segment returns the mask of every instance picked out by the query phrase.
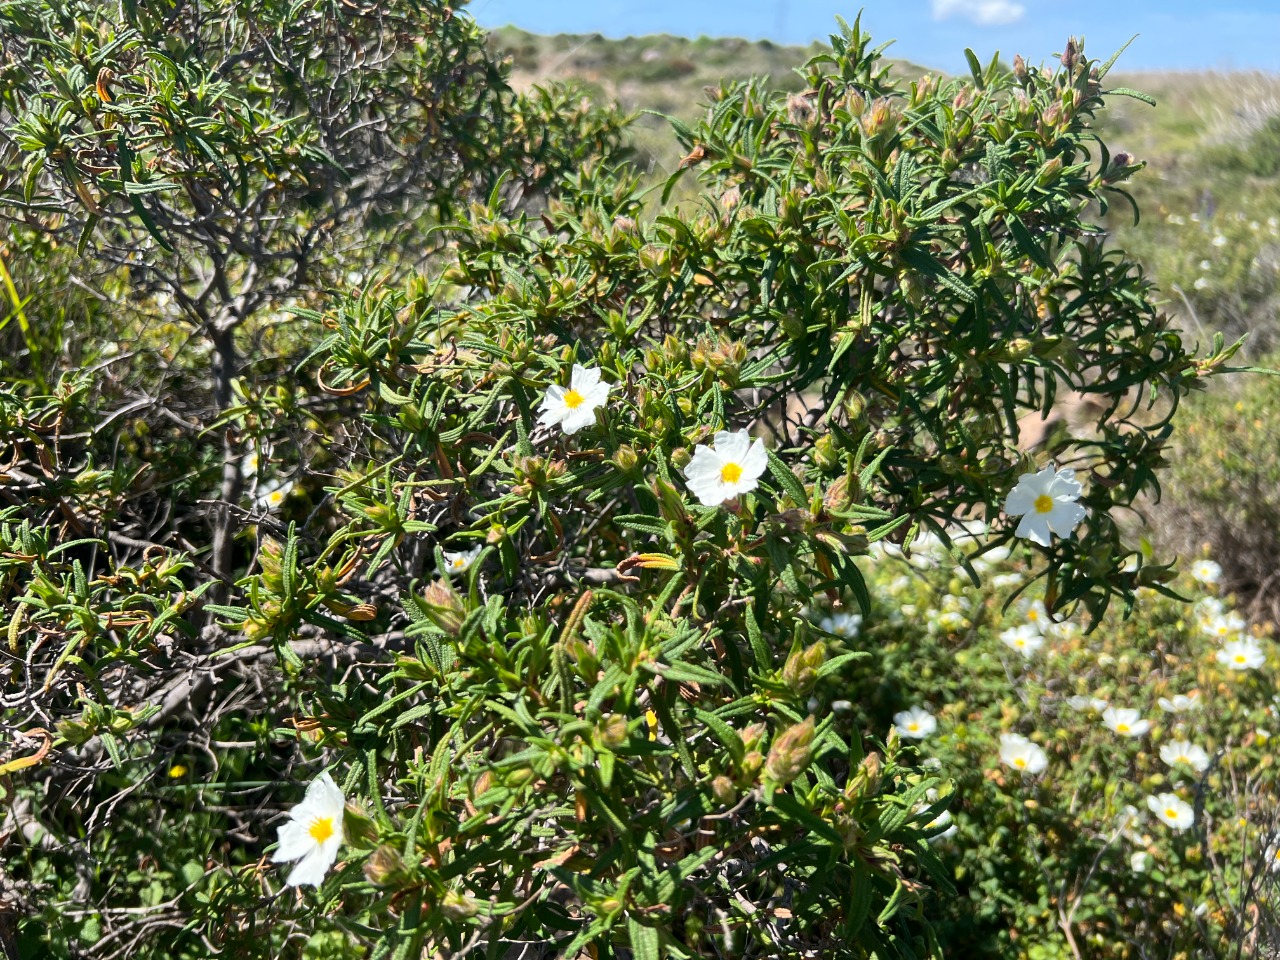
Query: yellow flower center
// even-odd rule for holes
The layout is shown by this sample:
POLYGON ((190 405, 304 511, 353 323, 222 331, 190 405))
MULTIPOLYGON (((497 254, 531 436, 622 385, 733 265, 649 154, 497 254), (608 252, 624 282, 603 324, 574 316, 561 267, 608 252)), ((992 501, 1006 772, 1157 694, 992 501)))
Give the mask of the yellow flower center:
POLYGON ((187 769, 183 764, 175 764, 169 769, 168 776, 171 778, 180 778, 186 775, 187 769))
POLYGON ((566 407, 571 410, 575 410, 585 402, 585 399, 581 393, 573 389, 569 389, 564 395, 563 400, 566 407))
POLYGON ((1172 820, 1177 819, 1178 815, 1178 811, 1171 807, 1165 809, 1165 814, 1166 818, 1172 820))
POLYGON ((1017 648, 1021 648, 1025 647, 1026 643, 1025 639, 1021 638, 1017 638, 1015 641, 1015 645, 1017 648))
POLYGON ((1054 506, 1054 502, 1053 498, 1046 494, 1041 494, 1034 502, 1034 508, 1037 513, 1048 513, 1052 511, 1054 506))
POLYGON ((907 728, 909 732, 917 732, 919 729, 919 724, 915 722, 909 723, 907 728))
POLYGON ((1242 654, 1237 654, 1235 657, 1235 663, 1242 664, 1246 663, 1247 658, 1242 654))
POLYGON ((329 817, 317 817, 312 822, 308 829, 309 835, 318 843, 322 844, 334 834, 334 830, 333 819, 329 817))
POLYGON ((1116 727, 1116 731, 1123 734, 1130 732, 1130 725, 1123 723, 1119 723, 1116 727))
POLYGON ((1018 757, 1013 761, 1015 766, 1019 768, 1025 768, 1027 765, 1027 760, 1022 757, 1018 757))
POLYGON ((737 462, 728 462, 723 465, 720 472, 720 478, 722 483, 729 484, 734 484, 740 481, 743 475, 743 469, 737 462))
POLYGON ((452 567, 455 569, 462 569, 466 567, 467 563, 466 559, 462 558, 457 558, 452 561, 452 567))

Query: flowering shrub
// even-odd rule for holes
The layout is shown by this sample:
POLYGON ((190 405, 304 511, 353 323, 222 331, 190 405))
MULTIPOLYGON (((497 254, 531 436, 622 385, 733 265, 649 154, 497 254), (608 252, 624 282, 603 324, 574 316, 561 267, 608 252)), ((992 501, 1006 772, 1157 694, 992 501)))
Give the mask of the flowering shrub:
POLYGON ((904 706, 924 721, 928 734, 913 741, 918 766, 949 780, 945 814, 935 821, 934 844, 959 889, 960 897, 940 904, 948 919, 938 927, 944 955, 1007 957, 1235 956, 1236 946, 1274 943, 1280 924, 1276 844, 1280 806, 1271 735, 1280 728, 1276 647, 1269 633, 1249 630, 1217 590, 1217 565, 1207 560, 1173 584, 1193 605, 1142 589, 1129 619, 1110 613, 1098 623, 1067 609, 1057 618, 1022 590, 1038 558, 1023 548, 1008 557, 977 556, 980 538, 952 553, 939 542, 918 545, 911 564, 885 551, 871 587, 874 610, 861 629, 870 656, 856 665, 861 677, 844 690, 846 723, 899 727, 904 706), (974 588, 957 562, 966 554, 982 566, 984 588, 974 588), (1030 649, 1009 644, 1009 633, 1037 637, 1030 649))
MULTIPOLYGON (((1099 146, 1091 130, 1107 71, 1071 42, 1056 69, 981 67, 963 81, 898 84, 855 24, 804 67, 805 93, 787 96, 756 82, 723 87, 696 129, 675 124, 700 201, 649 208, 631 170, 591 151, 533 212, 503 176, 440 229, 450 262, 295 309, 301 329, 324 334, 299 364, 236 380, 216 425, 223 454, 252 438, 253 512, 239 507, 239 462, 203 448, 190 500, 213 499, 220 548, 207 566, 180 503, 150 513, 146 539, 120 532, 137 461, 71 475, 95 440, 93 393, 14 396, 5 421, 22 499, 7 513, 4 592, 11 626, 0 680, 24 683, 4 707, 18 781, 5 835, 27 841, 16 861, 23 942, 70 956, 73 937, 99 956, 424 956, 912 957, 935 952, 957 881, 929 840, 948 826, 949 786, 902 745, 947 734, 901 701, 884 717, 869 712, 905 669, 866 640, 882 610, 871 597, 895 544, 949 543, 957 519, 987 521, 980 550, 958 559, 969 577, 1012 543, 1036 542, 1024 577, 1044 594, 1036 622, 1082 607, 1098 617, 1169 580, 1169 568, 1132 558, 1116 516, 1157 485, 1169 425, 1159 417, 1228 361, 1233 347, 1195 357, 1152 305, 1140 270, 1083 216, 1117 199, 1136 164, 1099 146), (1018 449, 1020 416, 1049 410, 1067 388, 1095 399, 1096 418, 1032 455, 1018 449)), ((982 726, 1015 784, 1050 775, 1056 756, 1010 720, 982 726)), ((958 636, 981 608, 954 590, 937 623, 958 636)), ((1026 665, 1044 644, 1017 630, 1000 650, 1026 665)), ((945 676, 943 659, 911 666, 912 690, 945 676)), ((958 674, 930 695, 955 702, 958 674)))

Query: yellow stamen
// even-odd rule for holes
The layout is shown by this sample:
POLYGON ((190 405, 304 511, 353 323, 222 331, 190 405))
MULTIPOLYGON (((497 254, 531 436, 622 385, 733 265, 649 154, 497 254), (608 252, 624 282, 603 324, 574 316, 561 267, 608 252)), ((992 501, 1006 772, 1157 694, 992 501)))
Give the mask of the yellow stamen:
POLYGON ((573 389, 569 389, 564 395, 563 399, 565 406, 571 410, 577 409, 586 401, 581 393, 573 389))
POLYGON ((1045 494, 1041 494, 1034 502, 1034 508, 1037 513, 1048 513, 1052 511, 1054 506, 1054 502, 1053 498, 1045 494))
POLYGON ((1168 819, 1177 819, 1178 815, 1178 811, 1172 808, 1166 808, 1165 814, 1168 819))
POLYGON ((720 472, 720 478, 722 483, 729 484, 737 483, 741 478, 743 474, 743 470, 741 466, 734 462, 728 462, 723 465, 720 472))
POLYGON ((1121 723, 1116 725, 1116 731, 1123 734, 1128 733, 1130 729, 1129 725, 1121 723))
POLYGON ((1026 759, 1019 757, 1014 760, 1014 765, 1019 768, 1025 768, 1027 764, 1026 759))
POLYGON ((312 822, 308 829, 309 835, 318 843, 323 843, 331 837, 334 833, 333 819, 329 817, 317 817, 312 822))

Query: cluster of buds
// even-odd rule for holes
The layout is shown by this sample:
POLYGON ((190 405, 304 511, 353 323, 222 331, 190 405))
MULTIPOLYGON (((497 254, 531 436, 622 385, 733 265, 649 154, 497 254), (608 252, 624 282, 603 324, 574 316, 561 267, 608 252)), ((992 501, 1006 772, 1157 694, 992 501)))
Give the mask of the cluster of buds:
POLYGON ((826 661, 826 643, 820 640, 803 649, 797 648, 789 656, 783 668, 782 679, 787 688, 797 695, 802 695, 808 692, 818 680, 819 670, 826 661))
POLYGON ((728 389, 737 388, 741 365, 747 360, 748 352, 745 343, 721 338, 712 339, 700 336, 690 356, 690 360, 695 369, 711 373, 716 378, 728 389))
POLYGON ((545 489, 554 481, 565 474, 567 468, 564 462, 559 460, 549 461, 542 457, 521 455, 515 458, 513 465, 515 483, 512 489, 517 496, 526 497, 535 491, 545 489))

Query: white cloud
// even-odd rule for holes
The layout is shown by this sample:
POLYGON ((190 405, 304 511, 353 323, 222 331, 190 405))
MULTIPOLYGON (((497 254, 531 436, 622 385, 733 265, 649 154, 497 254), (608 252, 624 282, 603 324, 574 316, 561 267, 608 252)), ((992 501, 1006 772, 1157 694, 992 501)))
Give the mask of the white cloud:
POLYGON ((932 0, 932 10, 934 19, 939 20, 955 17, 962 17, 981 25, 993 26, 1009 24, 1019 21, 1025 13, 1025 7, 1015 0, 932 0))

